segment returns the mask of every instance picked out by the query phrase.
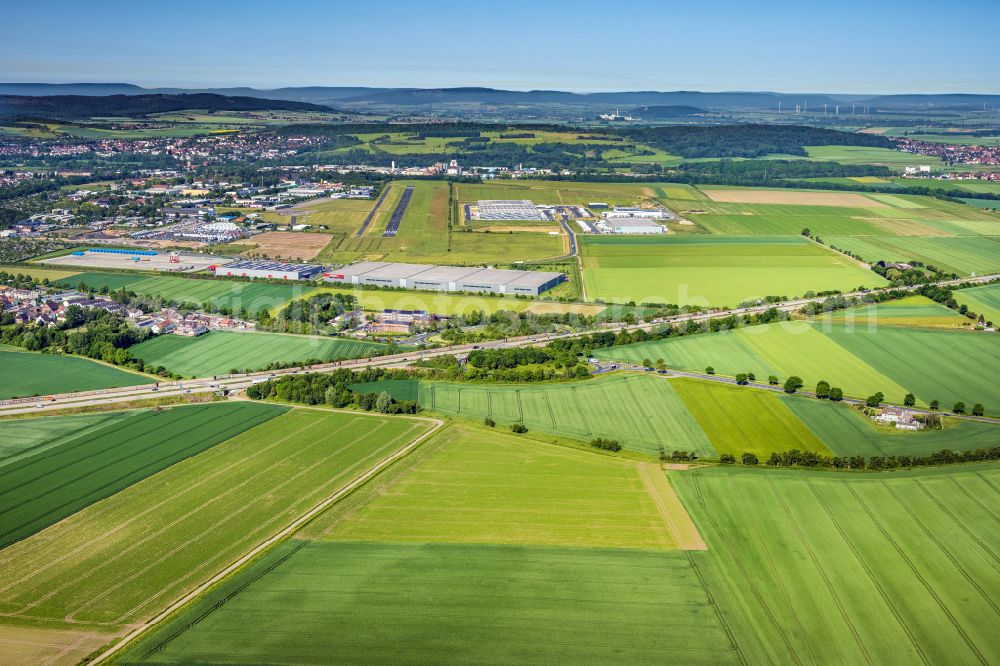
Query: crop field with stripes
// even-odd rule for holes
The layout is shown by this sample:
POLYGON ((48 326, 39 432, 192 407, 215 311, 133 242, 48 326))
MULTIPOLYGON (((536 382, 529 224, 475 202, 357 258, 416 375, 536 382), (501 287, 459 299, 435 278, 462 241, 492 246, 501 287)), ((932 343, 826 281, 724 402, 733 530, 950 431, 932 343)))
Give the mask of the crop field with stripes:
MULTIPOLYGON (((67 438, 52 434, 63 441, 50 446, 45 440, 0 463, 0 547, 7 546, 32 534, 179 461, 199 453, 277 415, 282 410, 267 405, 248 403, 232 403, 221 405, 182 406, 161 412, 146 410, 133 413, 106 425, 99 422, 67 438)), ((0 432, 4 431, 6 424, 0 422, 0 432)))
POLYGON ((911 391, 923 405, 937 399, 944 409, 959 401, 986 404, 988 414, 1000 414, 1000 389, 994 380, 1000 371, 1000 359, 995 335, 981 332, 916 328, 889 325, 868 326, 866 322, 803 322, 799 321, 736 329, 719 333, 671 338, 597 350, 597 358, 639 362, 644 359, 663 359, 668 367, 701 373, 710 365, 717 374, 733 376, 739 373, 754 372, 759 381, 774 375, 781 381, 793 375, 803 378, 805 387, 811 389, 822 379, 842 389, 846 395, 863 398, 880 391, 892 402, 901 403, 904 395, 911 391), (918 359, 934 360, 931 367, 918 359))
POLYGON ((159 336, 129 348, 130 352, 149 366, 162 366, 175 373, 191 377, 202 377, 238 371, 263 369, 273 363, 301 363, 309 361, 328 361, 376 355, 385 349, 383 345, 347 339, 251 332, 212 331, 194 338, 174 335, 159 336))
MULTIPOLYGON (((220 442, 153 474, 76 512, 44 530, 0 550, 0 640, 35 646, 41 652, 84 631, 106 642, 132 624, 149 617, 350 482, 356 476, 426 431, 431 424, 426 420, 328 412, 249 403, 228 403, 197 408, 215 419, 202 427, 231 428, 220 442), (252 413, 272 418, 251 418, 252 413)), ((191 444, 186 415, 168 428, 162 425, 132 443, 117 446, 167 451, 171 440, 191 444)), ((76 442, 87 439, 99 448, 114 447, 116 439, 97 430, 38 455, 72 449, 76 442)), ((170 419, 194 408, 180 407, 160 413, 144 412, 115 424, 123 430, 131 419, 170 419)), ((69 661, 81 661, 94 646, 81 653, 71 649, 69 661)), ((137 421, 149 431, 150 421, 137 421)), ((66 486, 52 492, 66 494, 66 486)), ((70 471, 81 472, 79 463, 70 471)))
POLYGON ((20 348, 11 348, 0 350, 0 400, 4 399, 71 392, 150 384, 156 382, 155 378, 104 364, 85 358, 28 352, 20 348))
POLYGON ((310 662, 517 663, 603 662, 712 664, 767 663, 995 663, 1000 647, 993 628, 1000 618, 995 571, 1000 545, 991 505, 1000 500, 1000 469, 987 465, 867 475, 719 468, 637 472, 633 463, 565 449, 483 428, 451 425, 373 484, 327 511, 317 521, 128 649, 120 662, 153 664, 310 662), (594 630, 614 617, 615 631, 594 630))
POLYGON ((1000 621, 999 586, 995 572, 1000 552, 995 505, 1000 499, 1000 470, 994 465, 885 474, 862 475, 713 468, 669 475, 708 544, 708 551, 691 553, 692 565, 700 571, 745 658, 751 663, 866 663, 889 664, 940 663, 993 663, 1000 659, 1000 641, 993 627, 1000 621))
POLYGON ((582 261, 582 274, 588 299, 622 303, 642 302, 728 306, 769 296, 797 296, 809 291, 834 290, 850 291, 859 286, 877 287, 887 284, 884 279, 848 258, 797 235, 773 236, 674 235, 634 237, 582 235, 578 237, 582 261))
POLYGON ((237 314, 245 307, 251 314, 279 307, 294 299, 298 298, 312 288, 312 284, 260 284, 237 281, 141 275, 121 273, 84 272, 62 279, 59 284, 75 289, 81 284, 92 290, 98 291, 105 287, 112 291, 123 289, 145 296, 156 297, 181 303, 193 304, 199 307, 208 302, 216 308, 227 307, 237 314))

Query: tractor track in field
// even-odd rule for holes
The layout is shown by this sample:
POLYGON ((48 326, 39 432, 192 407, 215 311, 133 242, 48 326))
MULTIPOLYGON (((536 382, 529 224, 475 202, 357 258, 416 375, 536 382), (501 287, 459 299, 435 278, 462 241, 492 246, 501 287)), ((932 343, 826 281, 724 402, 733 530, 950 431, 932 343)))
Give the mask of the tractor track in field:
POLYGON ((333 494, 294 520, 272 537, 246 553, 231 564, 194 589, 175 601, 151 619, 140 624, 116 644, 98 654, 91 664, 104 663, 141 635, 223 580, 269 548, 281 542, 337 501, 353 492, 394 462, 404 457, 426 440, 441 430, 445 422, 439 419, 424 419, 431 421, 434 425, 407 445, 387 456, 333 494))

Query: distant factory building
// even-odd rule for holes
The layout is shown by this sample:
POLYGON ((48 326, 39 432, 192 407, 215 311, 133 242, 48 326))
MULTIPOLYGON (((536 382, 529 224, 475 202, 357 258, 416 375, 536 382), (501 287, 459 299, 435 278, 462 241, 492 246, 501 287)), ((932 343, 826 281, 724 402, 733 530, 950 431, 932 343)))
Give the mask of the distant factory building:
POLYGON ((307 264, 290 264, 264 260, 247 260, 232 263, 221 266, 212 267, 216 276, 233 276, 270 279, 299 280, 307 280, 313 278, 323 271, 323 267, 319 265, 307 264))
POLYGON ((635 217, 609 217, 596 222, 596 226, 600 232, 611 234, 631 234, 635 235, 644 234, 660 234, 665 233, 665 228, 661 225, 651 221, 647 218, 635 217))
POLYGON ((517 220, 543 220, 546 216, 529 200, 478 200, 476 208, 472 212, 472 218, 480 220, 506 221, 517 220))
POLYGON ((665 210, 656 208, 616 207, 613 209, 602 214, 606 218, 636 218, 659 219, 669 218, 670 216, 665 210))
POLYGON ((395 287, 440 291, 462 291, 517 295, 538 295, 566 280, 564 273, 517 270, 508 270, 379 262, 362 262, 323 274, 327 281, 361 285, 395 287))

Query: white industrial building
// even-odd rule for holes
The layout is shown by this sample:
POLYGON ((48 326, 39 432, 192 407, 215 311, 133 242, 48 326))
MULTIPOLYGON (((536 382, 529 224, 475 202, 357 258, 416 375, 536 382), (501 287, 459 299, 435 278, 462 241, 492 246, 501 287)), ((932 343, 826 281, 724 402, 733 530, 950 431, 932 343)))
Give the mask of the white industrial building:
POLYGON ((319 265, 307 264, 292 264, 263 260, 244 260, 220 266, 209 267, 214 271, 216 276, 233 276, 263 279, 305 280, 313 278, 323 271, 323 267, 319 265))
POLYGON ((609 234, 630 234, 634 235, 649 234, 661 234, 666 232, 664 226, 656 223, 647 218, 637 217, 609 217, 598 221, 595 224, 599 232, 609 234))
POLYGON ((475 208, 472 212, 472 219, 502 221, 541 220, 545 219, 544 214, 529 200, 479 200, 475 208))
POLYGON ((564 273, 520 270, 505 270, 475 267, 461 267, 379 262, 360 262, 324 274, 326 281, 360 285, 394 287, 440 291, 456 291, 479 292, 514 295, 538 295, 566 280, 564 273))
POLYGON ((602 214, 606 218, 635 218, 658 219, 668 218, 669 216, 665 210, 657 208, 616 207, 613 209, 602 214))

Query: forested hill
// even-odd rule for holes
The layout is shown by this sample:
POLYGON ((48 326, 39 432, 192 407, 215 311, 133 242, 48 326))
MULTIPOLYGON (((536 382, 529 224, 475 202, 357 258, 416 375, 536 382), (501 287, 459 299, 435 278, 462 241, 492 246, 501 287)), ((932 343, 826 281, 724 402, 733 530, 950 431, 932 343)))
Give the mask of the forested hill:
POLYGON ((139 117, 152 114, 194 109, 213 111, 257 111, 272 110, 318 112, 330 112, 331 108, 306 102, 227 96, 205 93, 192 94, 112 95, 105 96, 73 95, 35 96, 0 95, 0 115, 11 116, 57 118, 118 117, 139 117))
POLYGON ((670 105, 664 106, 650 105, 636 108, 629 112, 629 115, 645 120, 651 120, 680 118, 707 113, 705 110, 697 107, 685 105, 670 105))
POLYGON ((801 126, 767 125, 721 125, 717 126, 676 126, 672 127, 615 129, 615 133, 625 136, 636 142, 661 149, 671 154, 687 158, 716 157, 758 157, 776 153, 806 156, 804 146, 841 145, 892 148, 892 143, 888 138, 878 135, 854 133, 801 126))

